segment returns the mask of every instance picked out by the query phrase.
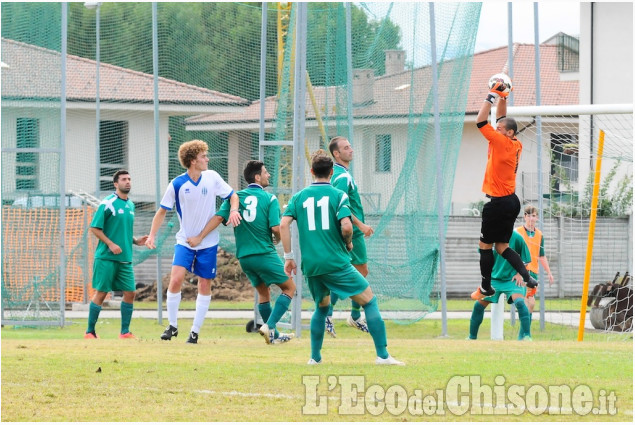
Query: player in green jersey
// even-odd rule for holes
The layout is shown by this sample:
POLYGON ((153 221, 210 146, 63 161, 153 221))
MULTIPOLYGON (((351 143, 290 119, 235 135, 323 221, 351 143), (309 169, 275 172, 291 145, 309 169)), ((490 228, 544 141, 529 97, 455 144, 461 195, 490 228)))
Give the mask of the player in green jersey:
MULTIPOLYGON (((331 183, 335 187, 347 193, 350 202, 351 218, 354 226, 353 231, 353 249, 350 253, 352 265, 366 278, 368 274, 367 252, 364 238, 373 235, 374 231, 371 226, 364 223, 364 212, 357 186, 349 170, 350 163, 353 158, 353 149, 349 141, 345 137, 336 136, 329 142, 329 150, 335 161, 331 183)), ((347 324, 363 332, 368 332, 367 324, 361 316, 361 306, 351 299, 351 314, 347 320, 347 324)), ((337 294, 331 294, 331 304, 326 321, 326 330, 332 337, 336 337, 332 319, 333 308, 338 300, 337 294)))
POLYGON ((311 320, 311 356, 308 365, 320 364, 322 360, 321 353, 325 330, 325 323, 330 304, 330 293, 337 294, 339 298, 352 298, 364 308, 369 331, 373 339, 377 355, 376 364, 383 365, 404 365, 404 363, 393 358, 387 351, 387 341, 385 325, 378 307, 377 299, 365 279, 351 264, 349 253, 353 248, 353 228, 348 195, 330 184, 330 179, 333 172, 333 161, 324 150, 319 150, 313 155, 311 172, 314 177, 314 183, 298 192, 290 200, 281 220, 280 230, 284 251, 285 271, 289 277, 297 270, 291 247, 290 225, 296 219, 302 258, 301 267, 316 307, 311 320))
MULTIPOLYGON (((257 291, 259 300, 258 311, 266 323, 260 327, 259 332, 265 339, 266 344, 286 342, 293 338, 294 334, 279 333, 275 326, 288 309, 296 289, 294 281, 285 274, 283 264, 274 247, 280 240, 280 206, 276 196, 263 190, 269 185, 270 175, 262 161, 251 160, 246 163, 243 174, 249 187, 237 192, 240 201, 239 212, 243 219, 240 225, 234 227, 237 257, 243 270, 257 291), (273 284, 278 285, 283 293, 277 298, 272 311, 270 302, 271 298, 269 286, 273 284)), ((228 221, 231 206, 227 200, 212 219, 212 225, 228 221)))
MULTIPOLYGON (((468 339, 477 339, 478 330, 483 320, 485 308, 491 303, 497 303, 501 294, 505 294, 508 304, 514 304, 518 312, 520 324, 520 331, 518 339, 531 340, 530 325, 530 313, 524 301, 526 290, 525 284, 521 276, 507 260, 496 252, 494 253, 495 259, 492 274, 492 286, 495 291, 494 295, 485 298, 481 300, 475 301, 470 321, 470 329, 468 339)), ((512 233, 509 243, 510 248, 517 252, 524 263, 527 264, 531 262, 531 257, 529 249, 523 238, 515 229, 512 233)))
POLYGON ((121 328, 119 339, 135 338, 129 329, 132 316, 136 288, 132 264, 133 252, 132 244, 143 246, 147 240, 148 234, 136 239, 133 235, 133 229, 135 206, 128 198, 128 194, 131 188, 131 176, 126 170, 118 170, 113 177, 115 192, 104 199, 99 206, 92 219, 90 226, 90 230, 99 240, 94 258, 92 287, 96 290, 89 307, 88 325, 84 339, 98 339, 95 328, 105 298, 110 291, 123 291, 123 300, 121 304, 121 328))

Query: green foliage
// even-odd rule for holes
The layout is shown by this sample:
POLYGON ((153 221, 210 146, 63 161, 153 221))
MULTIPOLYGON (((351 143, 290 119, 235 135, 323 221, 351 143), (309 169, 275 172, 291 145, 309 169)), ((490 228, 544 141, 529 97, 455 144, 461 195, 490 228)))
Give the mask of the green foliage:
MULTIPOLYGON (((158 8, 159 76, 253 100, 259 98, 261 3, 236 3, 214 2, 189 3, 159 2, 158 8)), ((153 70, 152 59, 152 3, 122 2, 102 2, 100 8, 100 58, 101 62, 151 74, 153 70)), ((340 54, 345 55, 344 31, 337 31, 338 35, 329 32, 327 24, 336 19, 341 29, 345 24, 343 3, 309 3, 309 41, 307 48, 308 70, 315 85, 335 82, 335 75, 346 75, 332 63, 338 55, 344 67, 340 54), (329 60, 312 60, 321 57, 329 60)), ((59 3, 2 3, 2 36, 59 51, 61 44, 61 7, 59 3)), ((384 75, 383 49, 396 49, 400 41, 400 28, 388 19, 373 21, 358 6, 352 6, 353 67, 374 67, 376 75, 384 75)), ((90 59, 96 58, 96 11, 87 9, 82 3, 69 3, 68 36, 68 53, 90 59)), ((267 73, 270 77, 266 90, 268 96, 276 93, 277 58, 276 5, 272 3, 268 12, 267 45, 267 73)))
MULTIPOLYGON (((594 173, 589 173, 581 198, 574 190, 571 182, 567 177, 562 167, 557 165, 551 179, 551 202, 546 211, 553 216, 580 217, 590 217, 592 203, 594 180, 594 173), (560 181, 561 193, 557 194, 554 188, 554 181, 560 181)), ((624 175, 620 181, 612 187, 613 182, 622 163, 618 160, 601 182, 598 197, 597 216, 610 217, 624 216, 631 212, 633 197, 632 175, 624 175)))
POLYGON ((61 3, 31 2, 23 3, 3 2, 1 12, 2 37, 9 38, 18 41, 43 47, 48 49, 60 51, 61 47, 61 3), (41 23, 47 25, 38 25, 41 23), (37 20, 33 19, 37 16, 37 20))

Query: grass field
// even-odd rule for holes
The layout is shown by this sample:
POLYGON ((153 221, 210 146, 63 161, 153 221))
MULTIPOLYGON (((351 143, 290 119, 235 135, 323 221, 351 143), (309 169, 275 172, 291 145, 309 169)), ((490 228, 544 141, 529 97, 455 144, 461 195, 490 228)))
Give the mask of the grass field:
MULTIPOLYGON (((610 340, 605 334, 589 333, 581 343, 575 341, 573 330, 549 325, 544 332, 534 331, 534 342, 512 341, 514 329, 506 328, 506 341, 465 341, 468 320, 449 320, 448 327, 449 338, 440 338, 439 320, 424 320, 405 327, 388 321, 389 350, 393 356, 408 363, 405 367, 382 367, 374 365, 375 354, 370 337, 344 325, 342 321, 336 324, 338 339, 326 337, 323 350, 323 365, 306 366, 310 352, 308 331, 304 331, 303 338, 282 345, 266 346, 259 334, 246 334, 244 320, 207 320, 202 330, 199 345, 184 344, 191 321, 181 320, 182 335, 168 342, 158 339, 164 326, 151 319, 134 319, 131 326, 138 340, 118 340, 119 320, 101 319, 97 327, 100 340, 82 340, 86 320, 75 320, 65 328, 28 328, 8 327, 2 328, 2 421, 422 421, 633 421, 633 340, 625 337, 610 340), (559 414, 534 414, 547 406, 549 386, 565 386, 573 392, 573 404, 561 402, 559 414), (592 406, 599 407, 613 394, 616 398, 614 415, 584 414, 584 390, 588 388, 593 395, 592 406), (514 385, 526 389, 526 409, 487 411, 492 406, 520 405, 508 392, 514 385), (457 394, 455 382, 464 382, 464 377, 481 378, 480 385, 486 388, 482 397, 470 394, 470 387, 458 387, 466 393, 457 394), (488 387, 505 397, 502 402, 487 400, 488 387), (442 411, 426 404, 432 396, 444 407, 442 411), (359 393, 351 394, 351 382, 361 384, 359 393), (406 400, 402 395, 411 398, 412 406, 400 404, 406 400), (423 400, 429 410, 423 410, 416 400, 423 400), (556 340, 570 334, 569 340, 556 340), (325 396, 318 405, 314 399, 325 396)), ((480 333, 488 338, 489 320, 485 320, 480 333)))

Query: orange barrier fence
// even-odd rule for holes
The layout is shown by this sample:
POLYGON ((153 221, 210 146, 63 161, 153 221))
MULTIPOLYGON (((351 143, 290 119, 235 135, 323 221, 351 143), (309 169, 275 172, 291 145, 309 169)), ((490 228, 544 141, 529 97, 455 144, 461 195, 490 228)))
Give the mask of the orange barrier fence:
MULTIPOLYGON (((2 238, 2 293, 5 306, 10 308, 12 302, 25 302, 36 298, 45 301, 60 301, 59 265, 60 261, 59 218, 61 213, 58 209, 40 208, 25 209, 6 206, 2 210, 3 233, 2 238)), ((97 243, 97 239, 86 234, 94 212, 93 208, 86 206, 82 208, 70 208, 66 210, 65 231, 66 273, 66 287, 65 294, 67 302, 84 302, 85 283, 92 282, 92 267, 94 251, 97 243)), ((92 290, 88 284, 87 300, 92 294, 92 290)))

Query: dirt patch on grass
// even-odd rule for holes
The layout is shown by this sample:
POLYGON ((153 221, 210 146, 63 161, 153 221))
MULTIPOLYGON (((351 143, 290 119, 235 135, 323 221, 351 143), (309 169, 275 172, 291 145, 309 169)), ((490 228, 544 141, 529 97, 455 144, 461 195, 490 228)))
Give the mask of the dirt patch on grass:
MULTIPOLYGON (((239 301, 253 300, 254 294, 252 285, 242 270, 237 258, 231 254, 219 248, 217 258, 217 274, 212 284, 212 299, 218 300, 239 301)), ((197 292, 198 277, 188 271, 181 289, 182 300, 196 300, 197 292)), ((141 301, 157 301, 157 283, 155 280, 152 285, 145 286, 137 289, 136 300, 141 301)), ((162 281, 163 299, 166 300, 166 294, 170 279, 170 274, 168 273, 163 276, 162 281)))

